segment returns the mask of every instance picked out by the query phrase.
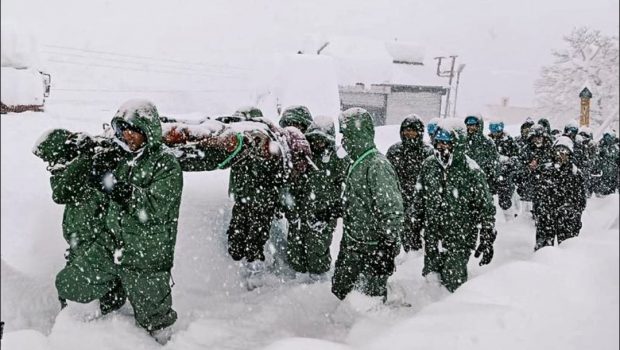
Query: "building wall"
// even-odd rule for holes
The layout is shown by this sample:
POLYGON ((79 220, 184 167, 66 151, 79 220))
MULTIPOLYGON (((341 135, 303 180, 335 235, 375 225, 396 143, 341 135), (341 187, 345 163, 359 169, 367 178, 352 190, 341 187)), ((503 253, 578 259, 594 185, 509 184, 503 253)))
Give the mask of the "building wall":
POLYGON ((364 108, 370 112, 374 119, 375 125, 389 125, 400 124, 403 118, 408 115, 414 113, 418 115, 425 121, 440 116, 441 111, 442 97, 445 93, 445 89, 434 87, 413 86, 403 85, 373 84, 369 89, 365 89, 362 85, 348 86, 343 86, 339 87, 341 105, 342 111, 352 107, 359 107, 364 108))
POLYGON ((386 118, 386 125, 400 124, 405 116, 413 113, 417 114, 420 118, 426 122, 431 119, 440 116, 442 96, 438 93, 432 92, 393 92, 388 96, 386 118))
POLYGON ((381 125, 385 125, 385 121, 387 100, 387 94, 383 93, 355 92, 345 92, 341 91, 340 94, 341 104, 341 108, 343 111, 349 108, 356 107, 360 107, 365 109, 372 115, 375 126, 381 125))

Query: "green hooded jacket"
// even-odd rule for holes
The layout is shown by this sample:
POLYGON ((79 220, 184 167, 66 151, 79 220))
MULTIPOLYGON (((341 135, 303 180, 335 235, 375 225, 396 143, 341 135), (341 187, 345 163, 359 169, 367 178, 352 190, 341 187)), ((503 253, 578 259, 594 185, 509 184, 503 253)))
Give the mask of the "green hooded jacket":
POLYGON ((110 251, 114 248, 114 244, 110 238, 105 227, 105 216, 109 201, 108 197, 90 186, 87 181, 92 162, 89 155, 84 154, 79 156, 64 169, 53 174, 50 180, 52 189, 53 201, 59 204, 66 204, 63 216, 63 235, 69 246, 69 261, 75 255, 85 250, 96 240, 110 251))
POLYGON ((489 231, 494 228, 495 220, 494 216, 496 211, 484 174, 476 163, 464 154, 465 141, 460 140, 463 136, 454 136, 458 138, 454 144, 451 164, 445 167, 435 156, 427 158, 424 163, 418 179, 412 210, 408 214, 413 218, 415 223, 424 228, 425 252, 425 264, 438 258, 438 244, 440 240, 443 247, 450 247, 454 250, 461 251, 474 250, 479 229, 485 229, 489 231))
POLYGON ((339 122, 340 130, 343 135, 343 146, 354 163, 348 167, 343 196, 344 206, 344 226, 343 243, 344 247, 352 247, 363 250, 372 251, 382 246, 388 246, 399 250, 399 238, 402 232, 404 219, 402 196, 395 171, 387 159, 376 148, 374 141, 374 127, 372 118, 368 112, 360 108, 351 108, 341 114, 339 122))
POLYGON ((146 136, 145 146, 139 151, 122 160, 114 172, 117 181, 128 183, 133 186, 133 193, 125 206, 111 200, 107 215, 106 224, 120 244, 120 253, 115 256, 122 266, 138 270, 165 271, 172 268, 183 182, 182 171, 177 159, 161 141, 162 131, 157 111, 154 105, 148 101, 132 100, 122 105, 111 122, 113 127, 120 122, 125 122, 138 129, 146 136))
POLYGON ((322 142, 326 147, 324 151, 318 152, 313 149, 312 156, 312 161, 318 169, 310 167, 305 176, 302 192, 302 197, 297 199, 300 203, 299 207, 306 211, 310 211, 314 213, 324 211, 328 211, 334 213, 340 211, 342 187, 346 174, 346 169, 350 162, 348 157, 340 158, 336 155, 335 132, 334 125, 318 125, 313 123, 306 132, 305 136, 311 146, 317 142, 322 142))
POLYGON ((494 142, 483 134, 484 124, 482 118, 479 118, 479 126, 477 132, 472 135, 467 134, 465 153, 468 156, 476 162, 484 173, 491 193, 495 193, 495 190, 499 174, 499 155, 494 142))
POLYGON ((75 141, 79 136, 63 129, 55 129, 45 135, 33 150, 35 155, 50 163, 52 196, 55 203, 65 205, 62 224, 64 240, 70 245, 66 257, 70 264, 76 257, 82 254, 96 241, 103 245, 111 251, 115 246, 110 242, 110 237, 105 229, 105 215, 108 204, 108 197, 90 186, 88 180, 92 164, 92 142, 85 143, 86 147, 78 149, 75 141))
POLYGON ((312 123, 313 118, 307 107, 303 106, 289 106, 282 112, 279 124, 282 128, 289 126, 294 126, 299 128, 302 133, 305 133, 312 123))
POLYGON ((423 161, 434 153, 432 148, 423 142, 424 125, 421 119, 414 114, 405 118, 401 124, 400 131, 400 135, 401 141, 391 146, 388 150, 386 156, 393 166, 398 176, 400 186, 402 190, 402 195, 405 207, 409 207, 412 203, 417 177, 421 169, 423 161), (418 130, 418 138, 414 140, 406 139, 402 132, 408 128, 418 130))

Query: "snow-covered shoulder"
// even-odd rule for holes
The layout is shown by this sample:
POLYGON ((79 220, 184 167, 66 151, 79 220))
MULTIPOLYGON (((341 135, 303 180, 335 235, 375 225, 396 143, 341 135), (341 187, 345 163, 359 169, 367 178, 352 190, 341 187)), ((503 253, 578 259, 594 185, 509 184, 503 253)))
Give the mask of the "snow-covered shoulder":
POLYGON ((465 156, 468 167, 472 170, 476 170, 481 171, 481 169, 477 162, 468 156, 466 154, 465 156))

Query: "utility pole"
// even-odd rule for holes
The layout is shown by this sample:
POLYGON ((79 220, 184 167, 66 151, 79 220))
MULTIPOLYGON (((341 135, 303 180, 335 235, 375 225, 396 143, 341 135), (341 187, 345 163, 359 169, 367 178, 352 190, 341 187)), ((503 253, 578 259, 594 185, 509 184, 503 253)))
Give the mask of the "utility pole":
POLYGON ((453 118, 456 117, 457 102, 458 92, 459 83, 460 79, 460 75, 466 65, 464 64, 460 64, 457 70, 457 76, 455 92, 454 103, 453 115, 452 116, 453 118))
POLYGON ((454 76, 454 69, 455 61, 458 56, 457 55, 448 56, 451 58, 451 67, 449 71, 441 71, 441 65, 442 59, 447 58, 442 56, 434 58, 438 60, 437 71, 437 75, 441 77, 449 77, 449 86, 446 99, 446 105, 444 111, 444 118, 447 118, 448 113, 450 109, 450 95, 452 83, 452 80, 454 76))

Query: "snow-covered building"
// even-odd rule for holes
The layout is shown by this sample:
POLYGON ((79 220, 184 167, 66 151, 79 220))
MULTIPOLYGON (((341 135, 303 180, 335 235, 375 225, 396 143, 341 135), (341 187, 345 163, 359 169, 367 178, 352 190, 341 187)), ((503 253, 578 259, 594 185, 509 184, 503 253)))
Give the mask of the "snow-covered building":
POLYGON ((321 54, 332 56, 336 60, 341 108, 362 107, 368 110, 373 116, 376 125, 385 125, 400 124, 404 117, 415 112, 425 121, 440 116, 443 97, 447 93, 446 80, 437 76, 434 68, 424 64, 424 49, 414 43, 394 41, 390 42, 353 37, 338 37, 333 39, 321 50, 321 54))
POLYGON ((3 22, 1 33, 1 70, 0 79, 1 85, 0 89, 1 113, 14 112, 20 112, 28 110, 41 111, 46 98, 49 94, 51 81, 51 76, 43 71, 40 61, 35 40, 28 32, 21 29, 11 22, 3 22))

